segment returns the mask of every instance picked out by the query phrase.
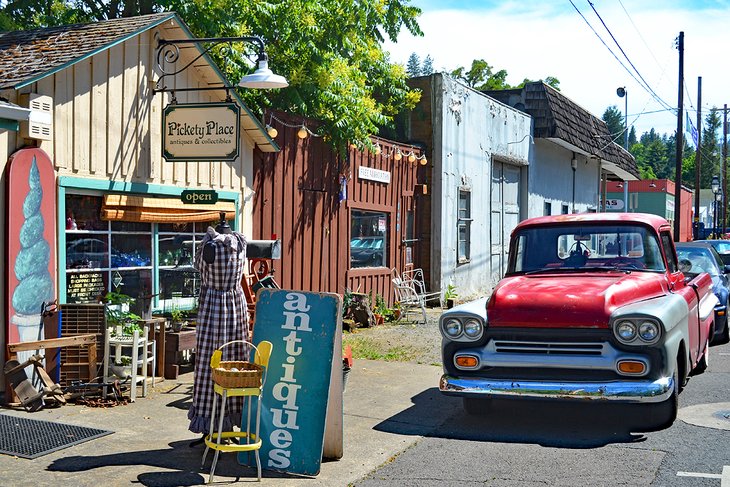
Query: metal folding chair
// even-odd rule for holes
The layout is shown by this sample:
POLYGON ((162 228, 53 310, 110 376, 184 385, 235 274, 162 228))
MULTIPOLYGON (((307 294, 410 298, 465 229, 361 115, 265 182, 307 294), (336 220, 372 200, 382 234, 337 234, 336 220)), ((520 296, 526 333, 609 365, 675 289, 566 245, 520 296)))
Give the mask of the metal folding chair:
POLYGON ((407 321, 409 321, 407 317, 409 313, 420 313, 423 320, 418 323, 426 324, 426 318, 425 301, 419 297, 411 283, 404 281, 401 278, 397 277, 392 279, 396 296, 396 300, 400 307, 401 311, 401 318, 407 321))

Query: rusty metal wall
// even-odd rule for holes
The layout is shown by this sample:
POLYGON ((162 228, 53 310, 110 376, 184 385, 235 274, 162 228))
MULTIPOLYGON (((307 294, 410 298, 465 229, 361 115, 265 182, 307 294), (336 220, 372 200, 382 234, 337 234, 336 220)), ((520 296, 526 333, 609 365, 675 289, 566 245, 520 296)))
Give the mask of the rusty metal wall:
MULTIPOLYGON (((414 152, 420 156, 420 149, 382 139, 373 138, 381 148, 380 154, 348 147, 346 154, 340 155, 321 137, 298 138, 297 133, 303 122, 313 132, 318 131, 316 122, 280 112, 273 112, 266 115, 266 120, 278 133, 275 139, 282 149, 279 153, 269 155, 255 150, 253 187, 255 194, 249 204, 253 205, 253 239, 270 239, 274 235, 282 240, 282 259, 274 261, 275 278, 282 288, 308 291, 344 293, 346 289, 375 296, 380 293, 390 305, 394 300, 390 269, 394 267, 401 272, 406 268, 403 242, 406 230, 405 212, 408 207, 414 208, 419 198, 414 198, 417 181, 418 162, 409 162, 407 156, 397 161, 395 155, 399 148, 403 153, 414 152), (350 269, 350 216, 353 209, 385 212, 389 217, 387 266, 350 269), (359 178, 358 172, 360 165, 391 173, 390 184, 359 178), (347 177, 347 200, 340 201, 340 176, 347 177)), ((418 255, 417 249, 412 252, 416 260, 418 255)), ((420 265, 417 261, 407 267, 420 265)))

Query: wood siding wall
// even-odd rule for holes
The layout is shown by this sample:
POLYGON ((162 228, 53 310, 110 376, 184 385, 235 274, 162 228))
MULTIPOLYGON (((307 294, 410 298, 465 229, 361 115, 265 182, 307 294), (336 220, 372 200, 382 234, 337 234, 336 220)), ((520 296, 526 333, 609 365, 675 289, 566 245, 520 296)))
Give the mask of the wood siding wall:
POLYGON ((343 294, 346 289, 375 296, 380 293, 390 305, 394 300, 390 269, 394 267, 401 271, 405 269, 403 245, 406 229, 406 205, 413 205, 418 163, 408 162, 406 157, 397 162, 393 157, 397 149, 408 153, 412 147, 376 138, 382 150, 381 155, 350 148, 345 156, 338 155, 322 137, 297 138, 297 132, 302 123, 315 132, 316 123, 276 111, 270 125, 278 130, 276 141, 283 149, 277 154, 254 153, 253 239, 268 239, 275 235, 282 240, 282 259, 274 261, 275 277, 282 288, 343 294), (388 213, 388 243, 387 266, 381 267, 350 269, 350 218, 353 208, 388 213), (357 171, 361 165, 391 173, 390 184, 360 179, 357 171), (347 177, 347 200, 339 202, 340 174, 347 177))
MULTIPOLYGON (((40 80, 19 91, 3 90, 0 95, 17 104, 21 104, 21 96, 30 92, 53 97, 53 118, 52 141, 37 141, 24 139, 14 131, 0 130, 0 199, 3 215, 7 215, 7 160, 16 150, 29 145, 39 147, 49 154, 58 177, 62 176, 185 188, 211 189, 248 194, 252 171, 253 142, 247 135, 242 135, 240 155, 235 162, 168 162, 161 157, 162 110, 172 99, 170 93, 153 93, 154 82, 159 75, 155 72, 157 37, 170 39, 188 37, 174 22, 167 22, 159 27, 139 34, 40 80)), ((166 86, 184 88, 207 86, 203 73, 193 66, 182 73, 166 79, 166 86)), ((225 91, 176 92, 178 103, 224 101, 225 91)), ((7 252, 7 236, 5 226, 0 224, 0 255, 5 256, 7 252)), ((245 233, 250 233, 251 219, 245 207, 239 216, 245 233)), ((179 65, 188 64, 197 49, 182 51, 179 65)), ((0 279, 0 295, 7 296, 7 283, 0 279)), ((5 344, 4 327, 0 327, 0 346, 5 344)), ((7 321, 4 305, 0 310, 0 321, 7 321)))
MULTIPOLYGON (((233 191, 243 191, 250 176, 253 142, 244 136, 242 141, 241 156, 235 162, 169 162, 162 158, 162 110, 173 99, 170 93, 153 93, 154 82, 159 75, 155 71, 157 41, 155 35, 165 38, 183 37, 178 27, 169 23, 162 27, 144 32, 97 54, 42 79, 17 93, 11 90, 1 93, 17 104, 22 93, 36 93, 53 97, 53 140, 36 142, 51 158, 59 176, 65 176, 233 191)), ((202 87, 201 73, 193 67, 177 75, 167 78, 165 84, 170 88, 202 87)), ((181 92, 175 94, 178 103, 216 102, 225 99, 225 91, 181 92)), ((10 133, 0 133, 2 146, 10 154, 28 142, 10 133)), ((184 51, 178 64, 187 63, 192 54, 184 51)))

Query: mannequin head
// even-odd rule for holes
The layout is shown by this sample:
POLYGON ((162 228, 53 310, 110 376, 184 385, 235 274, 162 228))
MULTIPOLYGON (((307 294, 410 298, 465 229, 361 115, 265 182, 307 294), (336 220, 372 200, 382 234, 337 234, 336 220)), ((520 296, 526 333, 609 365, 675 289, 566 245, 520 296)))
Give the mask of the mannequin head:
POLYGON ((229 225, 226 220, 226 213, 224 212, 220 212, 220 220, 216 226, 215 229, 218 233, 224 234, 228 234, 232 231, 230 226, 229 225))

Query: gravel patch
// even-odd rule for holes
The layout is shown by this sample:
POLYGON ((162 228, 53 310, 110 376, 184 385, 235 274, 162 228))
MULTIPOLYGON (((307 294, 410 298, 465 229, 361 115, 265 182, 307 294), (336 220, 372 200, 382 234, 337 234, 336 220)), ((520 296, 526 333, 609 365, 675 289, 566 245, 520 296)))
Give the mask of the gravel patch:
POLYGON ((393 360, 441 366, 441 337, 438 327, 438 321, 442 311, 438 308, 427 309, 427 322, 423 324, 404 323, 400 322, 383 324, 368 328, 361 328, 351 333, 344 332, 344 341, 364 339, 373 344, 384 354, 391 350, 406 350, 406 353, 395 354, 393 360))

